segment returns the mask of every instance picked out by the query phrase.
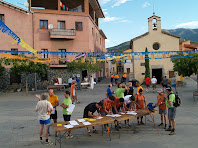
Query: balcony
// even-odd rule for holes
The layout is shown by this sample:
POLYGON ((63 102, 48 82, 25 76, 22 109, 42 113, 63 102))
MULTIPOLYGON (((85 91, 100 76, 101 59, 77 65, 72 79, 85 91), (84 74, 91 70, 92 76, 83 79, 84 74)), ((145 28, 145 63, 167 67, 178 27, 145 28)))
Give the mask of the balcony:
POLYGON ((74 29, 67 30, 59 29, 51 29, 50 32, 50 38, 53 39, 68 39, 72 40, 75 39, 76 36, 75 31, 74 29))

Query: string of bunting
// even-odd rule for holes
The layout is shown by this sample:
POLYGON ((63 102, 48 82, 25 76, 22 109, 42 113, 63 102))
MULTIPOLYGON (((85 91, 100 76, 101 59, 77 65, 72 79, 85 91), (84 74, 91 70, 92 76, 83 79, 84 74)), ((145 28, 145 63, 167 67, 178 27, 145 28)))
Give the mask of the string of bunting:
POLYGON ((37 54, 37 50, 35 50, 24 41, 18 36, 8 27, 0 20, 0 30, 3 34, 4 33, 8 35, 13 39, 15 40, 11 43, 13 44, 17 42, 17 45, 20 45, 27 50, 35 54, 36 56, 37 54))

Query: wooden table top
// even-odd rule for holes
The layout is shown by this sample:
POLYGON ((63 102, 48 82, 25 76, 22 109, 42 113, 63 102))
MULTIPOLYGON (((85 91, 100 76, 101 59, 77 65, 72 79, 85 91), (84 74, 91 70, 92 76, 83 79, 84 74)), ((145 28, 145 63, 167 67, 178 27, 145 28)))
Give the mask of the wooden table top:
POLYGON ((63 122, 55 123, 51 124, 51 126, 54 130, 58 132, 62 132, 72 130, 83 128, 85 128, 95 126, 107 124, 115 122, 114 121, 114 119, 110 117, 103 116, 103 118, 101 119, 96 119, 96 121, 87 121, 91 123, 91 125, 85 125, 81 122, 77 121, 79 120, 74 120, 80 125, 75 125, 74 127, 69 129, 64 127, 64 125, 71 124, 67 121, 68 122, 63 122), (57 126, 57 124, 62 124, 62 126, 57 126))
MULTIPOLYGON (((96 121, 87 121, 91 123, 91 125, 85 125, 81 122, 77 121, 79 120, 74 120, 80 125, 75 125, 74 127, 69 129, 64 127, 64 125, 71 124, 68 121, 66 122, 52 123, 51 126, 54 130, 58 132, 62 132, 72 130, 83 128, 85 128, 89 127, 102 125, 112 123, 116 120, 119 121, 127 120, 130 119, 143 116, 148 115, 149 115, 149 111, 148 109, 141 109, 136 111, 137 113, 137 115, 135 115, 123 114, 122 116, 118 117, 113 117, 103 116, 103 118, 101 119, 96 119, 96 121), (57 126, 57 124, 62 124, 62 126, 57 126)), ((158 113, 157 109, 156 111, 155 109, 154 112, 150 112, 152 114, 158 113)))

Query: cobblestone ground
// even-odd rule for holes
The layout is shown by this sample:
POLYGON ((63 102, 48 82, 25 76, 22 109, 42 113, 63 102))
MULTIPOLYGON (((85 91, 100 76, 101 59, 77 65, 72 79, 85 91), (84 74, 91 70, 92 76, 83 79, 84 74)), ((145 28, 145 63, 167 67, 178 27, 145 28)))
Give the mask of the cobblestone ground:
MULTIPOLYGON (((132 147, 145 148, 149 147, 174 148, 197 148, 198 142, 198 133, 197 135, 198 127, 197 102, 193 102, 192 93, 196 88, 196 84, 190 79, 186 78, 187 85, 183 88, 179 88, 179 94, 183 101, 182 106, 177 109, 177 113, 176 120, 177 124, 176 129, 177 134, 173 136, 168 136, 169 132, 165 132, 163 128, 159 128, 161 136, 159 136, 149 116, 148 117, 146 123, 148 124, 138 126, 135 118, 130 121, 133 127, 129 129, 123 128, 119 131, 121 135, 120 140, 117 132, 113 130, 112 137, 112 141, 109 141, 108 135, 95 134, 91 137, 87 136, 87 132, 86 129, 81 129, 73 131, 72 133, 74 137, 73 139, 69 139, 63 138, 62 143, 62 147, 72 148, 77 147, 96 147, 112 147, 116 148, 125 147, 132 147)), ((42 148, 46 146, 40 144, 38 131, 39 129, 39 123, 37 119, 37 114, 34 110, 37 100, 34 96, 35 92, 30 92, 28 96, 25 95, 25 93, 18 93, 0 94, 0 147, 3 148, 42 148)), ((105 79, 100 83, 95 86, 94 90, 87 89, 83 89, 77 92, 78 98, 81 103, 76 105, 75 111, 72 115, 72 119, 82 118, 84 107, 89 103, 97 101, 97 102, 105 98, 105 92, 110 79, 105 79)), ((152 102, 156 102, 157 93, 152 93, 150 89, 149 93, 143 92, 147 99, 147 103, 152 102)), ((59 98, 60 102, 64 101, 63 100, 63 91, 55 91, 55 93, 59 98)), ((58 121, 63 121, 62 112, 61 107, 58 107, 58 121)), ((160 117, 156 113, 155 118, 156 125, 160 123, 160 117)), ((49 147, 59 147, 59 144, 56 144, 49 147)), ((54 141, 54 137, 48 138, 52 141, 54 141)), ((99 130, 101 130, 101 127, 95 127, 99 130)), ((112 90, 116 90, 115 85, 112 90)), ((52 129, 49 130, 53 133, 52 129)), ((123 121, 121 125, 123 126, 123 121)))

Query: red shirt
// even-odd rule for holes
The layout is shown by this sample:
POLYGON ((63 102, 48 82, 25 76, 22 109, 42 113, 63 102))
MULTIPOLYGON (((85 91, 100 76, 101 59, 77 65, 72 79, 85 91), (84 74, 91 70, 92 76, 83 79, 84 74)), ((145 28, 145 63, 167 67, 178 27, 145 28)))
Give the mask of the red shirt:
POLYGON ((150 84, 150 80, 152 80, 148 77, 145 79, 146 85, 150 84))

